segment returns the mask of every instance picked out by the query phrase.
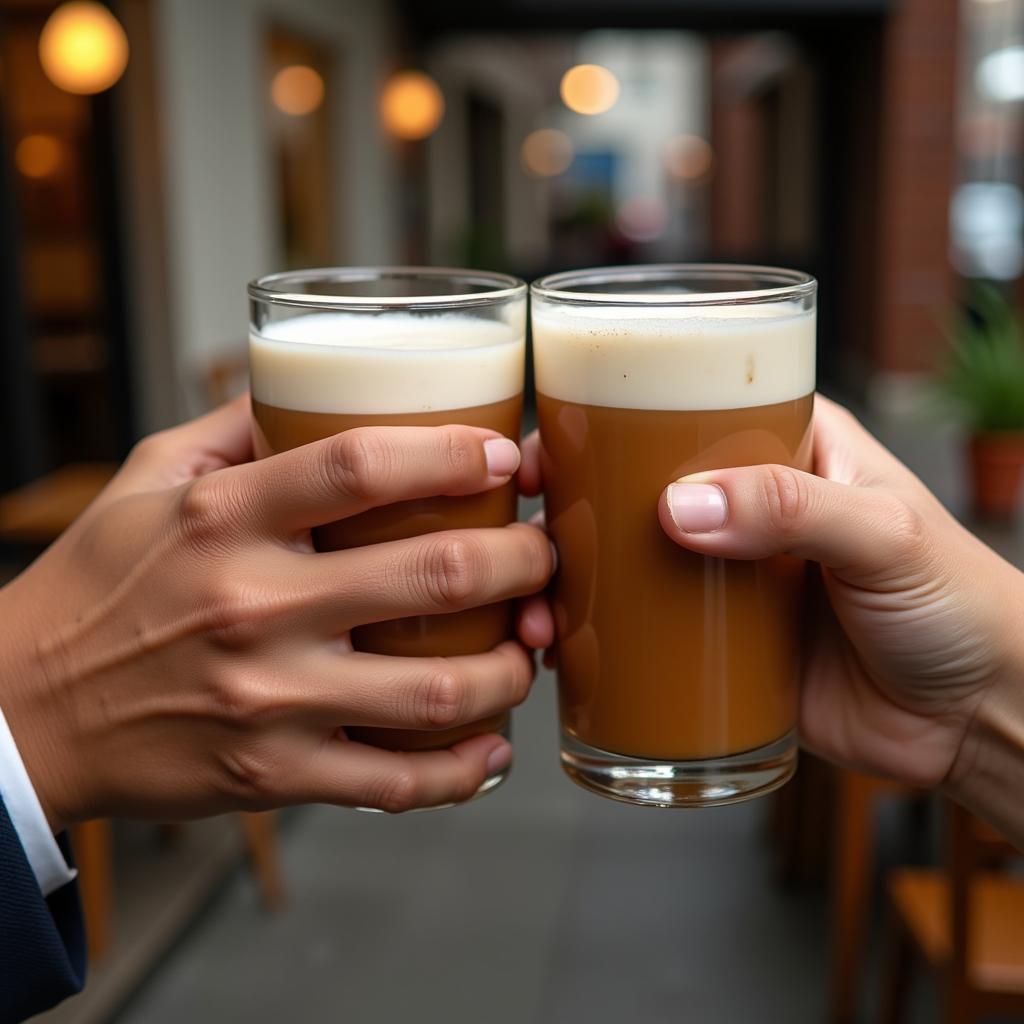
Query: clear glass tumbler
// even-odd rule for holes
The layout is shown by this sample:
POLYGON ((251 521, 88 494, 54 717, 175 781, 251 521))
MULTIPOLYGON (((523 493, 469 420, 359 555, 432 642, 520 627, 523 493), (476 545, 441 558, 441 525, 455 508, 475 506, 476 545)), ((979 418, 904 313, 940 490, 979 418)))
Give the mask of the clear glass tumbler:
MULTIPOLYGON (((250 285, 250 368, 256 456, 264 457, 356 427, 379 425, 439 425, 456 423, 489 428, 518 441, 520 433, 525 341, 526 285, 513 277, 467 270, 397 267, 306 270, 263 277, 250 285)), ((452 529, 503 526, 516 520, 517 504, 515 483, 469 497, 432 497, 376 509, 314 530, 314 542, 319 550, 338 550, 452 529)), ((461 612, 369 624, 352 631, 356 650, 397 656, 446 656, 484 653, 512 635, 511 607, 503 603, 461 612)), ((346 731, 353 738, 395 750, 438 749, 484 731, 508 732, 507 715, 452 730, 429 731, 359 728, 346 731)), ((486 781, 481 792, 495 788, 504 778, 504 772, 486 781)))
POLYGON ((656 508, 662 488, 681 476, 711 469, 770 463, 810 470, 815 375, 815 280, 799 272, 749 266, 663 265, 586 270, 549 276, 532 287, 532 327, 547 520, 561 559, 553 591, 564 770, 579 785, 616 800, 666 807, 730 803, 771 791, 795 771, 797 690, 804 563, 791 557, 739 562, 701 556, 677 547, 660 531, 656 508))

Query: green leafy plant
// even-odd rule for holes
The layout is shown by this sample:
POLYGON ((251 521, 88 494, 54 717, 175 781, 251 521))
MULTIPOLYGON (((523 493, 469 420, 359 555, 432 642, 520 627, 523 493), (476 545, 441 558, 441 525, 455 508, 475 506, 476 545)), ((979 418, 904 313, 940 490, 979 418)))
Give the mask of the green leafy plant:
POLYGON ((940 387, 945 396, 961 409, 974 432, 1003 431, 1024 431, 1024 326, 1012 307, 996 288, 987 285, 977 287, 966 310, 948 332, 951 350, 948 364, 940 380, 940 387))

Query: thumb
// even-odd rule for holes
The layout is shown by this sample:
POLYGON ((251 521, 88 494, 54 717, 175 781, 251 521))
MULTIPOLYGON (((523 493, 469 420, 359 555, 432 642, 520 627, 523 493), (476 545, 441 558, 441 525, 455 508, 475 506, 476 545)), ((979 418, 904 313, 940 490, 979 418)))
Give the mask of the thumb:
POLYGON ((174 487, 214 471, 253 459, 252 432, 249 396, 243 395, 192 421, 149 435, 136 445, 121 468, 94 503, 98 507, 131 494, 174 487))
POLYGON ((738 559, 756 559, 782 554, 818 561, 851 584, 873 586, 891 577, 923 554, 923 527, 920 515, 896 494, 880 489, 841 484, 784 466, 766 465, 693 474, 666 487, 659 503, 659 519, 666 534, 678 545, 703 554, 738 559))

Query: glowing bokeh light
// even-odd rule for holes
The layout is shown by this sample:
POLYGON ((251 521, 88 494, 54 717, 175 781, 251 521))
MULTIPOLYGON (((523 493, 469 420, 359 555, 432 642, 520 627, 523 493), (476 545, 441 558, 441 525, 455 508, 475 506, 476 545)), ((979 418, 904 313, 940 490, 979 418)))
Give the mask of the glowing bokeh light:
POLYGON ((284 113, 293 116, 305 116, 317 110, 322 104, 325 93, 325 86, 322 76, 314 69, 305 65, 289 65, 277 71, 271 82, 271 97, 275 106, 284 113))
POLYGON ((670 173, 680 179, 694 181, 707 177, 713 167, 713 153, 710 144, 699 136, 691 134, 683 134, 670 139, 665 149, 665 163, 670 173))
POLYGON ((445 108, 444 98, 440 88, 430 76, 418 71, 407 70, 393 74, 386 84, 381 97, 381 115, 385 127, 395 137, 406 140, 417 140, 425 138, 435 131, 443 119, 445 108))
POLYGON ((538 177, 551 177, 564 173, 571 164, 574 156, 574 148, 571 140, 565 133, 556 129, 547 128, 535 130, 525 137, 521 145, 520 156, 522 165, 529 174, 538 177))
POLYGON ((560 92, 563 102, 571 110, 582 115, 597 115, 610 110, 618 100, 620 89, 618 80, 612 72, 603 66, 591 64, 580 64, 567 70, 561 79, 560 92))
POLYGON ((986 55, 979 63, 976 70, 976 86, 981 94, 991 100, 998 102, 1012 102, 1024 99, 1024 45, 1013 45, 986 55))
POLYGON ((635 196, 621 203, 616 213, 616 224, 620 232, 628 239, 635 242, 647 242, 658 238, 664 231, 668 223, 668 211, 665 202, 658 196, 635 196))
POLYGON ((123 76, 129 57, 129 44, 123 28, 107 7, 91 0, 72 0, 57 8, 44 25, 39 42, 39 58, 45 73, 54 84, 67 92, 83 95, 99 93, 113 86, 123 76))
POLYGON ((21 174, 29 179, 40 180, 53 176, 60 168, 63 161, 64 150, 63 143, 56 137, 49 134, 39 133, 25 136, 17 144, 14 155, 16 167, 21 174))

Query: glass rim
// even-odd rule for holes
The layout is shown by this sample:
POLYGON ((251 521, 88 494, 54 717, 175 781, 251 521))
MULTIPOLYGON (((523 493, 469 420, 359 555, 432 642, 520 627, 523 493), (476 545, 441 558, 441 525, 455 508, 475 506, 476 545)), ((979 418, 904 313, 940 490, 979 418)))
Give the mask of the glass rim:
POLYGON ((361 311, 468 308, 491 304, 526 294, 527 284, 518 278, 503 273, 459 268, 406 265, 327 267, 278 272, 253 279, 246 288, 251 299, 282 306, 361 311), (429 295, 367 295, 323 294, 288 290, 288 284, 321 280, 356 283, 390 278, 445 279, 486 286, 484 290, 429 295))
POLYGON ((611 266, 566 271, 546 276, 531 284, 531 295, 536 298, 577 305, 680 307, 697 307, 776 302, 813 295, 818 287, 816 279, 805 272, 763 265, 712 263, 664 263, 611 266), (604 291, 600 292, 574 290, 584 284, 624 284, 684 278, 713 280, 747 276, 769 282, 767 287, 725 291, 659 292, 604 291))

